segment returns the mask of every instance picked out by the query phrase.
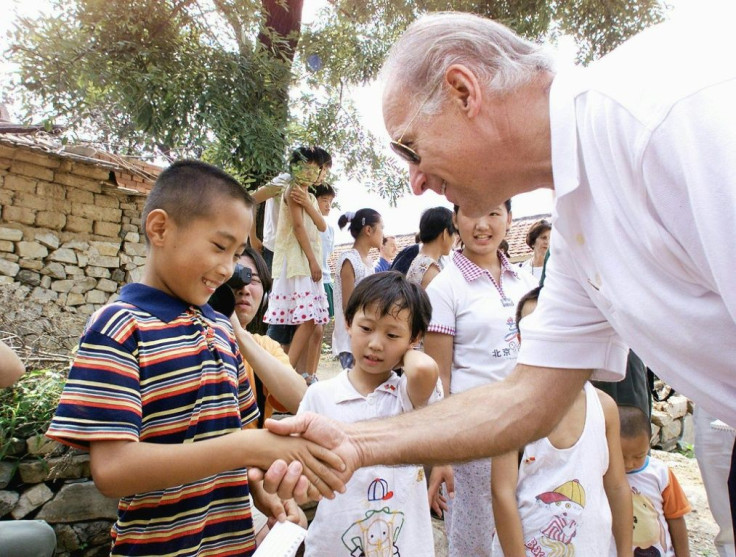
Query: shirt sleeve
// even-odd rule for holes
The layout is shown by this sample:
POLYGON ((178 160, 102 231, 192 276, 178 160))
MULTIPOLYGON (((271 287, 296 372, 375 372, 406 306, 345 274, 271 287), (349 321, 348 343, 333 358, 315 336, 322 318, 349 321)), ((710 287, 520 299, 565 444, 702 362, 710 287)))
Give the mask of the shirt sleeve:
POLYGON ((607 381, 620 381, 625 375, 628 348, 615 332, 572 273, 573 266, 570 251, 560 234, 553 236, 544 287, 541 291, 537 309, 521 321, 520 325, 522 341, 517 363, 533 366, 567 369, 594 369, 593 379, 607 381))
POLYGON ((687 498, 672 470, 668 468, 668 484, 662 493, 664 515, 666 519, 675 519, 683 516, 691 511, 691 507, 687 498))
POLYGON ((428 328, 428 332, 435 332, 455 336, 456 330, 456 302, 451 284, 447 279, 449 275, 443 274, 450 271, 443 271, 430 283, 427 289, 427 294, 430 300, 432 308, 432 316, 428 328))

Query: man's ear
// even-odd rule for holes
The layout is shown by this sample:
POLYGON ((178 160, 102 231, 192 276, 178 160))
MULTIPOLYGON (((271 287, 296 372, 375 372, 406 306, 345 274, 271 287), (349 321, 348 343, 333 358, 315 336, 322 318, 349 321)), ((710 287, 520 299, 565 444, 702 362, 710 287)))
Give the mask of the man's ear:
POLYGON ((173 224, 171 219, 165 210, 160 209, 153 210, 147 215, 145 225, 146 236, 148 237, 149 241, 152 246, 160 246, 163 242, 167 232, 173 224))
POLYGON ((459 110, 471 118, 476 116, 480 110, 483 92, 479 82, 475 74, 466 66, 462 64, 453 64, 446 69, 445 74, 445 80, 449 87, 449 93, 451 101, 457 106, 459 110))

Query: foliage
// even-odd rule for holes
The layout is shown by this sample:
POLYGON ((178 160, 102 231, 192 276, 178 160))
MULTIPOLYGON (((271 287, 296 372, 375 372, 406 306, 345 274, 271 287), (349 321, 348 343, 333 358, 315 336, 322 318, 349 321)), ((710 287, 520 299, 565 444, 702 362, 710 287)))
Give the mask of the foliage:
POLYGON ((29 371, 11 388, 0 390, 0 461, 4 456, 13 437, 26 439, 36 434, 40 434, 45 432, 55 412, 65 381, 65 374, 57 371, 47 370, 29 371))
POLYGON ((410 22, 424 12, 449 9, 468 11, 495 18, 532 40, 540 41, 566 32, 577 39, 579 60, 586 62, 606 53, 630 35, 662 18, 663 9, 658 0, 329 0, 314 22, 299 29, 302 0, 52 0, 53 14, 37 19, 22 18, 12 35, 11 59, 20 65, 18 84, 4 91, 22 99, 27 120, 43 115, 50 121, 68 126, 76 140, 84 136, 114 152, 138 154, 157 151, 172 157, 200 156, 224 167, 255 185, 281 171, 287 148, 302 143, 317 143, 333 151, 338 176, 356 180, 392 200, 406 191, 406 170, 385 152, 384 142, 362 126, 349 94, 352 88, 374 81, 387 50, 410 22), (266 10, 288 9, 271 19, 266 10), (277 25, 291 12, 282 30, 266 26, 277 25))

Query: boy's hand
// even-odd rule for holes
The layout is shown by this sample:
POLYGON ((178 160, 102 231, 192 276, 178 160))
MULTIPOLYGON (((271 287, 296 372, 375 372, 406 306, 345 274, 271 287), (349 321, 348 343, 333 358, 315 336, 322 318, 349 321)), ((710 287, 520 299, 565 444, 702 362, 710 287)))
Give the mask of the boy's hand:
POLYGON ((432 468, 428 485, 428 499, 431 508, 436 514, 441 516, 443 512, 448 510, 447 497, 454 498, 454 473, 451 465, 446 465, 442 466, 436 466, 432 468), (441 487, 444 482, 445 486, 446 496, 441 494, 441 487))
POLYGON ((319 282, 322 278, 322 271, 321 266, 318 262, 314 261, 309 261, 310 272, 312 280, 315 282, 319 282))
POLYGON ((294 202, 300 206, 304 207, 309 203, 309 199, 308 195, 306 191, 299 187, 292 187, 289 195, 289 199, 294 202))

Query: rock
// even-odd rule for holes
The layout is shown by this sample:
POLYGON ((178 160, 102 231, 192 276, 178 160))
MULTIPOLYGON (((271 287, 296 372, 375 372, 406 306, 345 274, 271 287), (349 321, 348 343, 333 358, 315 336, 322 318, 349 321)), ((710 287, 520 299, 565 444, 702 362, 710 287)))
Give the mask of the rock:
POLYGON ((105 278, 101 278, 98 282, 97 289, 103 292, 112 293, 116 292, 118 288, 118 283, 111 280, 105 278))
POLYGON ((108 268, 91 266, 87 266, 85 270, 86 275, 91 277, 98 278, 104 278, 106 279, 110 277, 111 273, 108 268))
POLYGON ((6 461, 0 461, 0 488, 5 488, 10 482, 15 473, 16 467, 14 463, 6 461))
POLYGON ((110 275, 111 280, 116 281, 114 282, 120 283, 124 282, 125 278, 125 273, 123 270, 119 269, 115 269, 114 271, 113 269, 111 276, 110 275))
POLYGON ((666 410, 669 415, 674 419, 680 418, 686 415, 688 408, 688 402, 687 398, 681 395, 675 395, 668 399, 667 404, 666 410))
POLYGON ((22 283, 31 286, 39 286, 41 282, 41 277, 38 273, 25 269, 19 271, 16 277, 17 280, 22 283))
POLYGON ((126 232, 125 236, 124 237, 124 241, 128 243, 140 243, 141 238, 139 233, 130 231, 131 232, 126 232))
POLYGON ((71 249, 62 247, 52 252, 47 258, 51 261, 56 261, 62 263, 73 264, 77 264, 77 258, 76 253, 71 249))
POLYGON ((653 409, 651 419, 652 423, 660 427, 663 427, 670 424, 673 420, 671 416, 666 412, 661 410, 653 409))
POLYGON ((22 438, 12 437, 8 443, 7 441, 6 450, 6 456, 21 456, 25 454, 26 450, 26 441, 22 438))
POLYGON ((106 498, 97 490, 92 481, 67 484, 59 491, 54 499, 46 504, 37 515, 37 519, 45 520, 50 523, 67 523, 99 519, 106 519, 115 520, 117 516, 117 499, 106 498))
POLYGON ((99 304, 101 305, 107 303, 108 294, 100 290, 94 289, 87 292, 85 298, 86 302, 92 304, 99 304))
POLYGON ((18 501, 20 496, 18 493, 10 491, 0 491, 0 517, 4 516, 11 512, 15 507, 18 501))
POLYGON ((119 257, 115 256, 94 255, 90 255, 88 264, 95 266, 110 268, 114 269, 119 267, 120 263, 119 257))
POLYGON ((30 455, 47 455, 54 456, 62 454, 65 449, 64 445, 43 435, 36 435, 27 439, 27 450, 30 455))
POLYGON ((90 241, 90 255, 98 255, 116 257, 120 250, 120 243, 107 242, 95 241, 90 241))
POLYGON ((75 532, 78 536, 82 543, 85 543, 89 546, 96 546, 110 543, 110 532, 112 524, 110 521, 94 521, 74 525, 73 527, 75 532))
POLYGON ((18 254, 21 258, 36 259, 42 259, 48 256, 48 251, 47 247, 38 242, 19 241, 16 245, 18 254))
POLYGON ((44 233, 37 233, 35 236, 35 241, 39 242, 48 248, 55 249, 59 248, 60 242, 59 237, 49 231, 44 233))
POLYGON ((661 441, 663 444, 671 440, 675 441, 679 440, 682 429, 682 422, 679 420, 675 420, 663 427, 660 433, 661 441))
POLYGON ((61 479, 75 479, 86 478, 90 476, 89 459, 89 454, 83 454, 79 455, 65 455, 59 458, 51 458, 47 460, 25 461, 20 464, 19 469, 19 473, 24 483, 39 483, 47 481, 55 481, 61 479))
POLYGON ((690 413, 682 417, 682 432, 680 438, 681 443, 688 445, 694 445, 695 441, 695 434, 693 417, 690 413))
POLYGON ((64 266, 57 262, 50 262, 45 266, 44 272, 49 276, 54 279, 65 279, 67 275, 65 271, 64 266))
POLYGON ((22 230, 11 228, 4 227, 0 227, 0 240, 5 240, 15 242, 22 240, 23 236, 22 230))
POLYGON ((32 291, 31 298, 35 301, 41 304, 46 304, 55 301, 58 297, 58 293, 53 291, 37 287, 32 291))
POLYGON ((20 270, 20 266, 16 263, 11 262, 3 258, 0 258, 0 274, 11 277, 15 277, 20 270))
POLYGON ((125 253, 135 256, 146 256, 146 248, 145 244, 128 242, 124 242, 124 249, 125 253))
POLYGON ((76 281, 69 279, 64 280, 59 280, 55 281, 52 285, 52 290, 61 293, 69 293, 74 286, 76 281))
POLYGON ((71 291, 71 292, 80 294, 85 293, 95 288, 97 283, 96 279, 92 277, 85 277, 74 281, 75 283, 71 291))
POLYGON ((11 513, 14 519, 21 519, 39 507, 53 498, 53 492, 44 484, 38 484, 28 489, 21 495, 17 504, 11 513))
POLYGON ((80 549, 80 541, 74 529, 70 525, 62 524, 56 524, 54 528, 57 540, 57 550, 72 552, 80 549))

